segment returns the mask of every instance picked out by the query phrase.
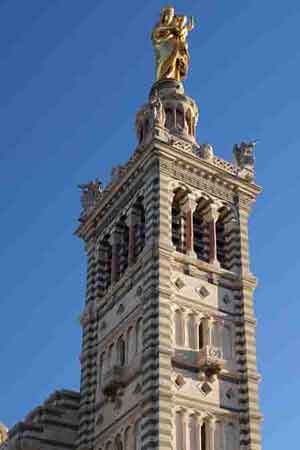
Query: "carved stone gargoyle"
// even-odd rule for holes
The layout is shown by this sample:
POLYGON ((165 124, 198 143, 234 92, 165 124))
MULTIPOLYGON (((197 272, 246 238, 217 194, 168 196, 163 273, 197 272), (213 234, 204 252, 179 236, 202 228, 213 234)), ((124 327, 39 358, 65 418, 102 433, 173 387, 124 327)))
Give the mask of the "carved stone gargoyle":
POLYGON ((91 210, 95 205, 97 201, 101 198, 103 191, 103 187, 101 182, 96 178, 96 180, 85 184, 81 184, 77 186, 81 189, 81 194, 80 198, 81 202, 81 218, 85 216, 89 210, 91 210))
POLYGON ((238 169, 238 173, 241 177, 246 179, 248 181, 254 181, 254 165, 255 161, 254 152, 255 146, 256 148, 257 141, 251 141, 247 142, 243 141, 239 144, 235 144, 233 148, 233 155, 235 163, 238 169))

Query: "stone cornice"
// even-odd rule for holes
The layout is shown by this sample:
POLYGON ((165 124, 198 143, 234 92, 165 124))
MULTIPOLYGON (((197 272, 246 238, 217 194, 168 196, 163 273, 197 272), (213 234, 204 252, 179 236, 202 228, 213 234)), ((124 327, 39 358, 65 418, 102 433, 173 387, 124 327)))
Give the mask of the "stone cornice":
MULTIPOLYGON (((190 175, 192 184, 194 180, 198 181, 203 179, 208 183, 218 186, 224 191, 231 192, 232 196, 234 195, 241 194, 240 204, 250 205, 261 191, 260 187, 253 183, 248 182, 239 176, 232 164, 215 156, 211 161, 199 157, 192 152, 192 147, 188 149, 178 146, 180 139, 171 136, 161 139, 153 133, 153 137, 147 146, 137 148, 123 169, 118 180, 114 180, 109 184, 103 192, 100 200, 91 213, 86 217, 75 231, 77 236, 87 241, 90 235, 89 232, 95 226, 95 222, 109 207, 124 190, 135 184, 137 176, 144 170, 149 160, 155 155, 160 159, 162 158, 169 163, 164 167, 161 163, 161 168, 168 172, 173 171, 175 177, 180 171, 190 175)), ((182 141, 184 145, 187 142, 182 141)))

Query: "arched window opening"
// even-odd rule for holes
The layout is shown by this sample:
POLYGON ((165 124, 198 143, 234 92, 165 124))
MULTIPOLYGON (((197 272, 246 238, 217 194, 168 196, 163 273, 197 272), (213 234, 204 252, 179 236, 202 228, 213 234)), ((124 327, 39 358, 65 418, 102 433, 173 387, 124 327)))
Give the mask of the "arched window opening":
POLYGON ((185 233, 186 223, 185 216, 182 210, 182 204, 184 200, 186 193, 182 189, 178 189, 174 195, 172 206, 172 225, 171 223, 172 229, 172 243, 178 252, 185 253, 185 233))
POLYGON ((103 371, 104 373, 105 357, 105 352, 103 352, 100 357, 99 362, 99 373, 98 375, 99 385, 100 387, 102 383, 103 371))
POLYGON ((145 245, 145 212, 144 208, 143 201, 142 199, 139 199, 135 206, 135 215, 134 236, 135 236, 134 243, 134 257, 137 258, 138 256, 142 251, 145 245))
POLYGON ((177 310, 175 312, 175 344, 179 346, 183 346, 184 345, 183 328, 183 319, 181 311, 177 310))
POLYGON ((105 450, 112 450, 112 443, 110 442, 108 442, 105 447, 105 450))
POLYGON ((222 268, 226 268, 226 251, 225 228, 224 223, 223 221, 219 219, 216 224, 216 233, 217 253, 217 258, 222 268))
POLYGON ((100 295, 104 295, 107 290, 111 284, 111 277, 112 255, 112 248, 108 236, 102 241, 100 242, 99 247, 99 256, 100 262, 99 266, 100 268, 98 276, 99 284, 100 295))
POLYGON ((144 123, 144 138, 146 138, 150 128, 149 119, 147 118, 144 123))
POLYGON ((207 262, 209 261, 209 234, 208 225, 204 218, 205 210, 207 209, 208 203, 206 199, 200 199, 196 209, 193 216, 194 238, 194 250, 196 254, 198 259, 207 262))
POLYGON ((178 108, 176 110, 176 128, 183 130, 185 126, 185 122, 184 113, 182 109, 178 108))
POLYGON ((120 240, 119 255, 120 275, 121 275, 125 272, 128 266, 128 262, 129 240, 129 229, 125 221, 125 217, 124 219, 123 217, 119 227, 120 229, 120 240))
POLYGON ((123 450, 123 446, 122 441, 120 436, 118 435, 115 440, 115 450, 123 450))
POLYGON ((108 351, 107 363, 108 369, 111 369, 113 367, 114 363, 114 344, 111 344, 108 351))
POLYGON ((204 422, 201 427, 201 450, 207 450, 207 430, 206 423, 204 422))
POLYGON ((174 126, 174 115, 173 111, 170 107, 166 107, 165 111, 166 115, 165 127, 168 129, 172 129, 174 126))
POLYGON ((117 357, 119 366, 123 367, 125 365, 126 359, 126 348, 124 340, 123 337, 119 338, 117 346, 117 357))
POLYGON ((198 341, 199 349, 202 349, 204 346, 204 331, 203 322, 200 322, 200 324, 198 328, 198 341))

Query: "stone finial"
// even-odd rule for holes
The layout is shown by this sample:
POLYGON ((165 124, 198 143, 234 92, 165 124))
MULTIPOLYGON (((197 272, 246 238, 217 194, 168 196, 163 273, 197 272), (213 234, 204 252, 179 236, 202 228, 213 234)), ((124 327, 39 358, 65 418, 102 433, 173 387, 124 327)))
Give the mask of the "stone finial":
POLYGON ((81 216, 85 216, 88 212, 90 210, 94 207, 98 199, 100 199, 102 195, 103 191, 103 187, 101 182, 96 178, 96 180, 85 184, 81 184, 77 186, 81 189, 81 198, 80 196, 82 212, 81 210, 81 216))
POLYGON ((254 181, 254 164, 255 160, 254 153, 254 148, 256 147, 257 141, 251 141, 247 142, 243 141, 239 144, 235 144, 233 148, 233 154, 234 160, 239 172, 239 175, 244 178, 248 181, 254 181))
POLYGON ((214 156, 214 150, 213 146, 207 143, 203 143, 205 144, 200 144, 198 149, 197 150, 197 156, 206 160, 212 160, 214 156))
POLYGON ((111 174, 112 179, 112 183, 117 183, 123 175, 126 169, 122 165, 118 165, 118 166, 113 167, 111 174))

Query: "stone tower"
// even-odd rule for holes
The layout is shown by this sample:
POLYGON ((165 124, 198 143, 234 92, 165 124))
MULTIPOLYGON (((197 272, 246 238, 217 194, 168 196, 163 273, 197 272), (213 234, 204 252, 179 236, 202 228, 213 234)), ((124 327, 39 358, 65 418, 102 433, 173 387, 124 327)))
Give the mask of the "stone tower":
POLYGON ((260 190, 254 181, 253 150, 255 144, 243 142, 234 146, 234 163, 227 162, 214 155, 212 145, 196 143, 198 109, 195 101, 186 95, 181 81, 167 79, 156 82, 150 91, 149 100, 138 113, 136 119, 138 145, 127 165, 114 169, 111 183, 104 190, 99 182, 83 186, 81 223, 76 233, 85 243, 88 262, 86 301, 81 320, 83 331, 81 391, 77 448, 104 450, 159 450, 260 450, 260 416, 258 401, 259 376, 256 366, 255 322, 252 297, 256 282, 249 268, 248 241, 248 219, 250 208, 260 190))
POLYGON ((253 291, 257 283, 249 268, 248 239, 248 219, 251 205, 260 191, 254 179, 254 142, 243 142, 233 147, 234 163, 216 157, 212 145, 198 143, 196 136, 198 109, 196 102, 186 95, 180 77, 186 74, 189 61, 188 48, 184 40, 193 23, 182 16, 176 17, 173 7, 162 9, 161 20, 155 27, 153 34, 157 60, 157 80, 150 91, 148 101, 136 115, 137 147, 127 164, 113 169, 111 183, 104 188, 98 180, 80 186, 82 206, 79 226, 75 233, 84 241, 87 258, 87 286, 85 303, 81 317, 83 336, 81 356, 81 393, 65 390, 56 391, 7 433, 0 424, 0 446, 2 450, 260 450, 260 413, 258 399, 259 376, 256 366, 255 318, 253 308, 253 291), (175 22, 179 32, 172 38, 175 50, 168 57, 162 46, 161 33, 168 27, 173 30, 175 22))

